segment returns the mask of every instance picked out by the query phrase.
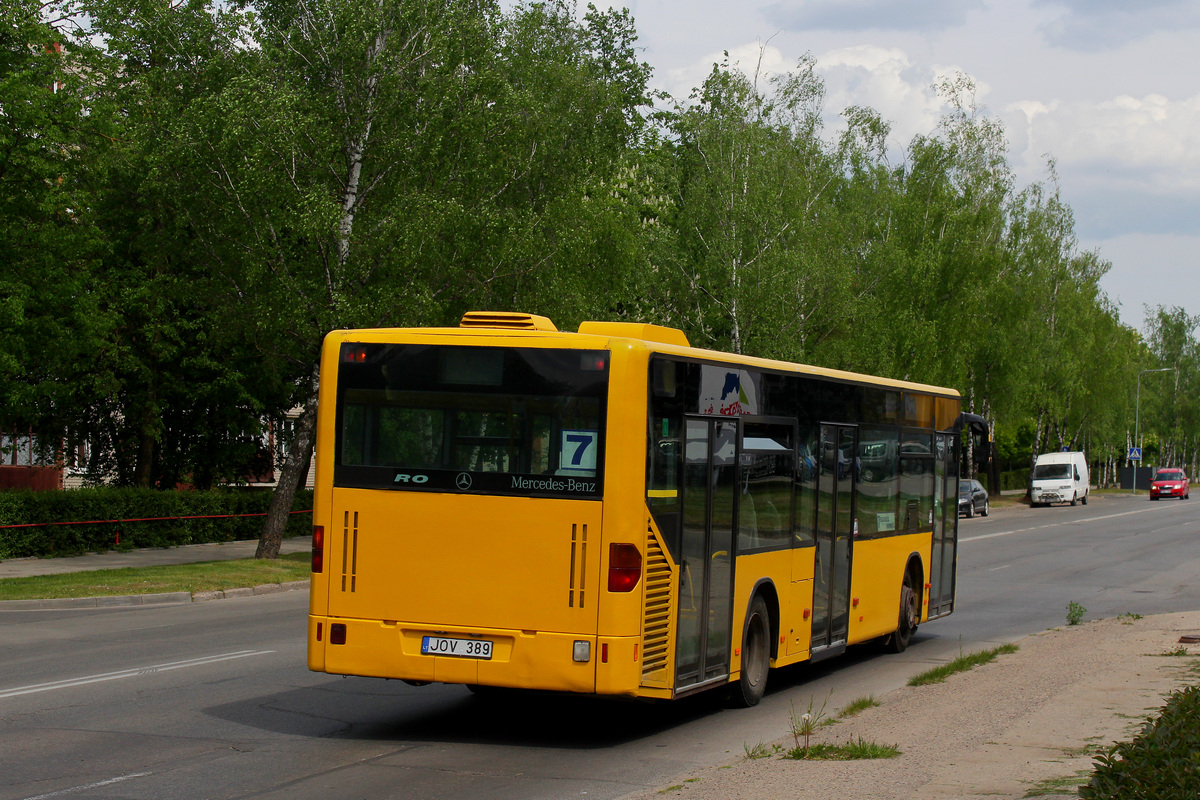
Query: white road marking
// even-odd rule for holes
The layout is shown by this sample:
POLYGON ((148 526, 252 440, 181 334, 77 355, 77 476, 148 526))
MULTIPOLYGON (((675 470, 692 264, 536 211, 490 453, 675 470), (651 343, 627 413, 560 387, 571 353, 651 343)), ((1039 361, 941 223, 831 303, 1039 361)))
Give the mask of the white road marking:
POLYGON ((51 798, 78 791, 102 787, 136 778, 148 776, 153 773, 148 772, 137 773, 116 777, 96 782, 60 790, 23 799, 25 800, 44 800, 51 798))
POLYGON ((1142 509, 1135 511, 1130 511, 1076 520, 1069 520, 1057 523, 1033 527, 979 535, 958 539, 960 543, 1010 535, 1018 533, 1045 529, 1065 525, 1071 525, 1084 524, 1092 522, 1137 514, 1148 513, 1158 509, 1142 509))
POLYGON ((1009 568, 1012 565, 1006 564, 1001 566, 992 568, 988 571, 997 571, 1009 568))
POLYGON ((101 682, 135 677, 167 671, 272 653, 276 651, 245 650, 229 653, 124 670, 45 683, 29 685, 6 690, 0 690, 0 699, 41 692, 101 682))

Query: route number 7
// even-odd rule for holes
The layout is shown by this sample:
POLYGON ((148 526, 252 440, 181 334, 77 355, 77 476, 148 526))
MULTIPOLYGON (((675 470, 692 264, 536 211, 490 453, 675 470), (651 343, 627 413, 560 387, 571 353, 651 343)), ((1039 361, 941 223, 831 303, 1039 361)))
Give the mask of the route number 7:
POLYGON ((562 445, 560 455, 560 466, 576 469, 595 470, 597 461, 597 451, 598 431, 584 430, 562 430, 562 445))

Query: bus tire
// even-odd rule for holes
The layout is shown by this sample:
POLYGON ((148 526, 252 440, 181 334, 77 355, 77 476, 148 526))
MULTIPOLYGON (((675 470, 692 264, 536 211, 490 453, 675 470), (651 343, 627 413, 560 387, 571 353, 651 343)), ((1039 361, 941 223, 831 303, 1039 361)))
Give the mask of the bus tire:
POLYGON ((885 649, 889 652, 898 654, 906 650, 917 627, 917 597, 914 589, 912 576, 910 572, 906 572, 901 590, 897 629, 886 638, 885 649))
POLYGON ((757 705, 764 695, 768 676, 771 652, 771 628, 769 612, 766 603, 760 595, 756 595, 750 605, 745 620, 742 642, 742 655, 740 675, 737 683, 733 685, 730 694, 731 705, 745 708, 757 705))

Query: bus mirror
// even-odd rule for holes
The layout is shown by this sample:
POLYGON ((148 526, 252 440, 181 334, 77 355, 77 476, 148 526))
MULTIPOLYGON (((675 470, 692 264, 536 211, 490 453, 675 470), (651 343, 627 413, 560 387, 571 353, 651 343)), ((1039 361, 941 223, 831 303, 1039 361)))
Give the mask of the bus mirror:
POLYGON ((984 438, 976 444, 974 449, 975 459, 978 465, 985 465, 990 461, 991 453, 991 443, 984 438))

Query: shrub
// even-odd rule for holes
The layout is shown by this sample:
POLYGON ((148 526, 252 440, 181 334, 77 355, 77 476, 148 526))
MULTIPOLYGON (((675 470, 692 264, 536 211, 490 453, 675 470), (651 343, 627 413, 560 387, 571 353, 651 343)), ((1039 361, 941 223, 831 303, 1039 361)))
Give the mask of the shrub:
POLYGON ((1200 686, 1191 686, 1170 695, 1159 716, 1143 725, 1142 733, 1129 742, 1117 744, 1095 759, 1093 775, 1089 783, 1079 789, 1079 797, 1094 800, 1192 800, 1200 796, 1200 686))
MULTIPOLYGON (((73 555, 86 552, 252 539, 261 535, 263 516, 245 516, 266 513, 271 490, 230 488, 205 491, 167 491, 114 487, 96 487, 73 490, 36 492, 25 490, 0 492, 0 558, 73 555), (9 527, 5 526, 73 522, 84 524, 9 527), (120 522, 116 520, 145 520, 120 522)), ((292 514, 285 535, 303 535, 311 528, 310 514, 292 514)), ((311 510, 312 492, 297 492, 293 511, 311 510)))

